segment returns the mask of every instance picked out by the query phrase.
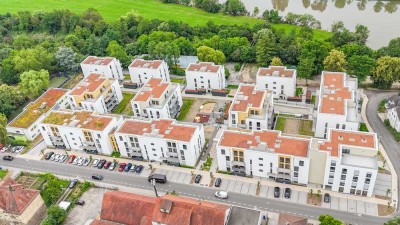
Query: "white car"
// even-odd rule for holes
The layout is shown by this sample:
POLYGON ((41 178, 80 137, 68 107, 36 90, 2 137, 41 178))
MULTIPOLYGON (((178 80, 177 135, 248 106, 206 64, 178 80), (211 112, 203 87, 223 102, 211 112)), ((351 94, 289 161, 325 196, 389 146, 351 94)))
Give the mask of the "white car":
POLYGON ((82 157, 78 162, 77 165, 82 166, 85 160, 86 159, 82 157))
POLYGON ((228 197, 228 193, 224 191, 219 191, 215 192, 215 197, 223 199, 227 199, 228 197))
POLYGON ((50 159, 52 161, 54 161, 56 156, 59 154, 53 154, 50 159))
POLYGON ((98 163, 99 163, 99 159, 94 159, 92 166, 93 167, 97 167, 98 163))
POLYGON ((83 166, 87 167, 89 164, 91 160, 89 159, 91 158, 85 158, 84 163, 83 161, 83 166))
POLYGON ((78 158, 75 158, 72 164, 74 165, 78 165, 77 164, 81 159, 81 157, 76 157, 78 158))

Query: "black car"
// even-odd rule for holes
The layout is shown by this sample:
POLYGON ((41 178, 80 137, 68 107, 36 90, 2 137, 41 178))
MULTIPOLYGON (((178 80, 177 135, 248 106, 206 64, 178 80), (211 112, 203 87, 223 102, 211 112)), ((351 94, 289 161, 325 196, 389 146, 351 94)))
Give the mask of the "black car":
POLYGON ((215 182, 215 187, 220 187, 222 180, 221 178, 217 178, 215 182))
POLYGON ((324 195, 324 202, 326 203, 330 203, 330 199, 331 200, 330 194, 326 193, 324 195))
POLYGON ((106 162, 107 161, 103 159, 99 161, 98 166, 97 164, 98 169, 102 169, 104 165, 106 162))
POLYGON ((76 185, 78 182, 78 180, 76 179, 74 179, 70 181, 68 188, 73 189, 76 185))
POLYGON ((77 205, 84 206, 85 205, 85 201, 82 200, 78 200, 78 202, 77 200, 75 204, 77 205))
POLYGON ((195 179, 195 183, 200 183, 202 177, 199 173, 198 175, 196 175, 195 179))
POLYGON ((274 196, 275 198, 279 198, 280 196, 280 188, 279 187, 275 187, 274 190, 274 196))
POLYGON ((102 180, 103 178, 103 176, 98 174, 93 174, 92 177, 92 179, 97 180, 102 180))
POLYGON ((49 160, 54 153, 55 152, 48 152, 47 154, 46 152, 45 159, 45 160, 49 160))
POLYGON ((285 190, 284 197, 288 199, 291 197, 291 189, 289 188, 285 188, 285 190))
POLYGON ((135 169, 136 174, 137 173, 141 173, 144 167, 142 165, 138 165, 135 169))
POLYGON ((12 161, 13 160, 13 156, 7 155, 3 157, 3 160, 12 161))

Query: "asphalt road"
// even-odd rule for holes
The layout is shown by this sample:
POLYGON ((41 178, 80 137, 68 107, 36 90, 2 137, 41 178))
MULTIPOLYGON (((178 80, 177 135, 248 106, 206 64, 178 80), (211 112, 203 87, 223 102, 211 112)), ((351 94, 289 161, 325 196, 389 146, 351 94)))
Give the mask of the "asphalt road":
MULTIPOLYGON (((397 92, 386 92, 380 93, 372 91, 365 91, 365 93, 369 99, 366 109, 366 113, 367 119, 374 132, 376 132, 388 156, 392 162, 394 168, 397 174, 400 175, 400 165, 398 162, 400 158, 400 145, 394 138, 390 132, 389 132, 384 124, 378 116, 377 110, 379 105, 381 101, 393 95, 397 94, 397 92)), ((399 189, 400 185, 398 182, 397 187, 397 191, 399 189)), ((398 195, 398 199, 400 199, 400 192, 398 191, 398 195)), ((400 179, 397 180, 400 181, 400 179)))
MULTIPOLYGON (((205 188, 201 186, 189 185, 178 183, 169 182, 166 184, 157 184, 158 190, 164 192, 172 192, 174 189, 180 196, 186 196, 208 201, 220 202, 250 208, 281 213, 288 213, 315 219, 322 214, 329 214, 338 219, 349 224, 356 225, 376 225, 383 224, 388 218, 356 214, 335 210, 283 201, 252 196, 235 193, 230 193, 229 199, 225 200, 219 199, 214 197, 215 190, 211 188, 205 188)), ((22 170, 42 172, 50 172, 56 175, 64 176, 72 178, 85 179, 90 180, 92 174, 100 174, 104 176, 102 183, 114 185, 120 185, 142 189, 153 190, 152 186, 147 180, 147 178, 127 173, 113 172, 107 170, 88 167, 84 167, 45 161, 30 160, 19 158, 15 158, 12 162, 6 161, 1 161, 1 166, 7 168, 14 168, 22 170)))

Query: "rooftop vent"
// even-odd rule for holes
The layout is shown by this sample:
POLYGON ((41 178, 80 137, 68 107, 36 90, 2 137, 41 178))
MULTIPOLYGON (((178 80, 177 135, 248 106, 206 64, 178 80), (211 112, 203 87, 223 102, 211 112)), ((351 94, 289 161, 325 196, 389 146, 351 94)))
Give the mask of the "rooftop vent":
POLYGON ((45 102, 44 102, 37 108, 40 110, 42 110, 46 108, 47 103, 45 102))
POLYGON ((272 76, 278 77, 280 75, 279 72, 280 71, 273 71, 272 74, 272 76))
POLYGON ((167 199, 163 199, 160 205, 160 212, 165 213, 170 213, 170 210, 171 212, 173 202, 172 201, 167 199))

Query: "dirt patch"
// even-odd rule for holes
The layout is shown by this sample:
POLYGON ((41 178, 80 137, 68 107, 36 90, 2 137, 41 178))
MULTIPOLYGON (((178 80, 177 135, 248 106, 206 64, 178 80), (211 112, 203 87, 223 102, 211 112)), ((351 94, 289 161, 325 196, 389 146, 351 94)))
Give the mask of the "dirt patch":
MULTIPOLYGON (((206 125, 208 126, 204 126, 205 139, 210 139, 213 133, 216 128, 217 127, 210 125, 206 125)), ((211 141, 212 143, 212 140, 211 141)))
POLYGON ((320 195, 315 194, 311 195, 312 194, 308 193, 307 204, 318 206, 321 206, 322 198, 322 196, 320 195))
POLYGON ((389 207, 386 205, 378 204, 378 215, 381 216, 387 216, 393 214, 395 212, 395 208, 393 207, 389 207))
POLYGON ((194 119, 199 112, 201 106, 205 104, 206 103, 214 103, 215 105, 215 100, 209 99, 199 99, 195 98, 191 100, 193 100, 193 103, 191 107, 184 120, 184 121, 189 122, 193 122, 194 119))
POLYGON ((202 105, 202 109, 198 112, 202 113, 206 113, 211 114, 214 110, 214 108, 216 104, 217 103, 213 102, 211 103, 204 103, 206 104, 202 105))
POLYGON ((299 129, 300 125, 300 120, 287 118, 285 122, 285 125, 283 133, 292 134, 298 134, 299 129))
POLYGON ((243 68, 240 75, 239 79, 241 83, 255 83, 256 81, 256 75, 258 71, 259 67, 257 64, 253 64, 247 63, 243 66, 243 68))
POLYGON ((209 187, 213 187, 214 183, 216 179, 215 177, 212 177, 209 184, 209 187))
POLYGON ((379 168, 378 173, 391 175, 391 172, 385 169, 379 168))

